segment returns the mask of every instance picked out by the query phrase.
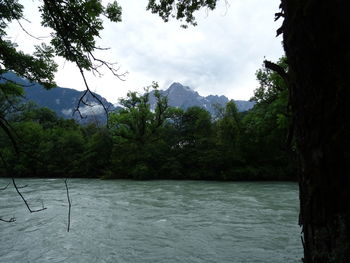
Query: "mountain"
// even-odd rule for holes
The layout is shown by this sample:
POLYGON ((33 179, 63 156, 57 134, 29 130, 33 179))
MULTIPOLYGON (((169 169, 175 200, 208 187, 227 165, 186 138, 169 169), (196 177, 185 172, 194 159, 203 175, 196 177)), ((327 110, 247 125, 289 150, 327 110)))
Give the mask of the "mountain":
MULTIPOLYGON (((225 96, 211 95, 204 97, 200 95, 194 90, 187 86, 183 86, 182 84, 175 82, 166 90, 160 90, 161 94, 168 97, 168 102, 170 106, 177 107, 184 109, 194 106, 198 106, 207 110, 214 116, 216 112, 216 105, 225 106, 230 100, 225 96)), ((238 111, 242 112, 251 109, 255 103, 250 101, 236 100, 235 101, 238 111)), ((152 91, 150 95, 150 99, 151 109, 155 109, 156 99, 154 95, 154 91, 152 91)))
MULTIPOLYGON (((106 123, 106 116, 103 108, 96 99, 89 95, 84 100, 89 106, 81 104, 80 111, 87 118, 82 119, 77 112, 74 113, 80 98, 84 93, 73 89, 57 87, 50 90, 46 90, 40 85, 36 83, 32 83, 26 79, 19 77, 13 73, 9 72, 2 75, 5 78, 24 86, 25 94, 25 100, 34 102, 39 106, 48 108, 56 112, 57 115, 64 118, 72 118, 81 123, 93 122, 106 123)), ((168 102, 170 106, 186 109, 193 106, 198 106, 203 108, 210 112, 214 116, 216 113, 216 105, 225 106, 229 100, 226 96, 211 95, 204 97, 200 95, 190 87, 174 82, 166 91, 160 90, 161 94, 168 97, 168 102)), ((235 100, 239 112, 250 110, 254 106, 254 102, 238 100, 235 100)), ((94 93, 103 103, 108 110, 111 111, 119 108, 114 106, 104 98, 98 94, 94 93)), ((150 91, 150 101, 151 109, 155 109, 156 99, 154 96, 154 91, 150 91)))
MULTIPOLYGON (((24 86, 25 96, 25 100, 34 102, 41 107, 46 107, 56 112, 57 115, 64 118, 71 118, 76 120, 81 123, 93 122, 106 123, 106 116, 103 108, 98 101, 89 94, 84 100, 89 106, 81 104, 80 109, 81 114, 87 118, 82 119, 78 113, 74 112, 78 104, 79 99, 83 94, 83 92, 68 88, 56 87, 49 90, 44 89, 42 86, 36 83, 32 83, 26 79, 19 77, 13 73, 9 72, 2 75, 7 79, 15 82, 23 86, 24 86)), ((112 103, 108 102, 105 98, 95 93, 93 94, 100 99, 108 110, 114 110, 115 108, 112 103)))

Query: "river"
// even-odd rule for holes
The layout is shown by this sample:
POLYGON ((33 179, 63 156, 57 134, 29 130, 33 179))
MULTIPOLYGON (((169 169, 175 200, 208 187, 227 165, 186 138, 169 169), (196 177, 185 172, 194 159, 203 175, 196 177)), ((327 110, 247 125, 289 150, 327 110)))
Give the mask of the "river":
MULTIPOLYGON (((0 263, 18 263, 63 262, 80 263, 101 262, 122 263, 126 262, 135 263, 177 262, 186 263, 211 262, 215 263, 242 262, 251 263, 260 262, 277 263, 300 262, 302 255, 302 246, 300 240, 300 229, 298 225, 298 189, 296 183, 282 182, 216 182, 194 181, 145 181, 78 179, 69 179, 70 194, 72 201, 71 230, 67 234, 67 217, 68 207, 63 179, 18 179, 18 185, 29 185, 21 190, 33 208, 40 208, 44 204, 48 209, 31 215, 11 185, 7 189, 0 191, 0 217, 7 219, 14 216, 17 222, 11 223, 0 222, 0 263)), ((4 178, 0 180, 0 188, 4 187, 11 180, 4 178)))

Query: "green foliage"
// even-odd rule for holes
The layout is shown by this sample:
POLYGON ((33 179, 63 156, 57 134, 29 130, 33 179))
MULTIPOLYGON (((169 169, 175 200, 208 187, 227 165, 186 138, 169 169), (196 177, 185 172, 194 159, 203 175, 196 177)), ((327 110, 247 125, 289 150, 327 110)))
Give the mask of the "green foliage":
POLYGON ((38 108, 32 106, 21 108, 21 112, 16 115, 12 115, 8 121, 15 136, 18 143, 19 154, 16 153, 11 142, 4 132, 0 132, 0 152, 2 160, 6 165, 7 169, 0 169, 0 175, 25 177, 29 176, 48 177, 90 177, 102 176, 105 170, 109 170, 109 157, 111 154, 111 141, 110 137, 106 136, 106 131, 101 128, 83 127, 79 125, 73 120, 65 120, 57 117, 55 113, 46 108, 38 108))
POLYGON ((167 99, 162 96, 157 90, 158 85, 154 82, 151 87, 147 87, 144 94, 140 95, 134 92, 129 92, 126 99, 121 99, 120 104, 124 106, 124 109, 111 114, 109 120, 109 127, 115 142, 114 154, 122 155, 119 160, 115 160, 116 170, 117 176, 122 177, 128 175, 134 178, 142 179, 145 175, 152 176, 151 168, 145 163, 153 162, 157 163, 159 161, 154 158, 161 146, 161 134, 165 124, 168 114, 168 108, 167 99), (150 111, 149 98, 149 88, 155 89, 154 95, 157 101, 154 112, 150 111), (128 172, 119 165, 124 164, 129 170, 128 172), (156 145, 160 147, 154 147, 156 145))
POLYGON ((167 99, 160 95, 160 94, 156 89, 159 85, 154 82, 152 86, 145 88, 146 92, 142 95, 140 95, 135 92, 129 92, 126 99, 121 99, 120 102, 124 109, 111 114, 109 120, 109 127, 111 127, 112 133, 116 136, 142 144, 158 133, 167 117, 168 111, 167 113, 168 108, 167 99), (155 111, 151 113, 149 102, 149 89, 152 87, 155 91, 155 96, 157 100, 155 111))
POLYGON ((41 47, 36 47, 36 51, 33 55, 29 55, 25 54, 21 51, 16 51, 16 44, 15 44, 8 40, 3 40, 3 36, 0 36, 0 75, 11 70, 20 76, 26 77, 29 80, 38 82, 46 88, 51 88, 55 86, 54 80, 54 73, 57 68, 57 64, 52 60, 53 56, 53 49, 43 44, 41 47))
POLYGON ((213 138, 214 132, 210 114, 204 109, 197 107, 190 107, 184 112, 178 112, 177 114, 182 113, 180 117, 180 121, 174 121, 176 129, 172 132, 170 140, 172 153, 177 157, 177 162, 181 164, 181 168, 180 172, 183 179, 204 179, 206 176, 208 180, 213 177, 211 166, 211 161, 209 157, 211 150, 215 150, 213 138))
POLYGON ((85 150, 82 154, 82 158, 81 165, 85 168, 81 176, 88 177, 104 177, 109 173, 112 153, 112 147, 113 143, 112 138, 109 132, 106 128, 98 127, 93 124, 88 125, 84 130, 85 136, 85 150), (86 134, 86 132, 91 132, 91 134, 86 134), (95 129, 92 132, 91 129, 95 129))
MULTIPOLYGON (((260 85, 254 92, 254 96, 250 99, 254 101, 258 103, 270 103, 279 98, 281 92, 286 92, 287 88, 286 84, 282 77, 277 73, 272 71, 265 67, 264 67, 256 72, 256 76, 260 84, 260 85)), ((281 67, 286 71, 288 70, 288 66, 286 57, 281 57, 277 63, 281 67)))
POLYGON ((0 75, 6 72, 11 71, 22 77, 25 77, 31 81, 37 82, 47 88, 52 88, 56 86, 54 82, 54 74, 57 69, 57 65, 54 61, 54 55, 60 56, 67 60, 76 64, 80 70, 96 70, 95 62, 101 63, 105 65, 109 63, 95 58, 93 51, 97 49, 95 39, 100 36, 100 31, 103 29, 102 16, 107 16, 112 22, 120 22, 122 10, 116 1, 104 7, 100 0, 69 0, 71 1, 60 0, 54 1, 44 0, 39 8, 42 20, 41 22, 42 26, 51 28, 53 30, 51 34, 51 46, 44 43, 35 47, 35 51, 32 55, 26 54, 18 50, 16 43, 6 40, 8 24, 13 21, 20 21, 23 17, 23 6, 16 0, 4 0, 0 2, 0 65, 0 75))
MULTIPOLYGON (((149 0, 147 7, 147 10, 149 10, 153 13, 157 13, 165 22, 168 22, 170 16, 174 17, 180 21, 185 20, 186 23, 193 25, 197 25, 196 20, 195 22, 194 12, 204 7, 205 7, 211 10, 215 9, 217 0, 182 0, 184 1, 166 0, 157 1, 155 0, 149 0)), ((183 27, 187 27, 184 24, 183 27)))
MULTIPOLYGON (((257 102, 253 109, 246 114, 242 121, 243 130, 242 137, 244 142, 243 146, 244 158, 252 160, 259 171, 263 171, 280 177, 284 176, 294 178, 296 173, 295 168, 295 154, 290 145, 287 145, 287 139, 291 122, 290 111, 288 107, 288 91, 287 86, 283 79, 276 73, 264 68, 258 70, 256 75, 260 85, 255 91, 252 100, 257 102)), ((282 58, 276 63, 287 71, 288 69, 286 58, 282 58)))
POLYGON ((105 11, 106 15, 111 21, 116 22, 121 22, 122 20, 122 9, 120 5, 115 1, 112 3, 108 3, 107 7, 105 11))
POLYGON ((217 120, 216 124, 218 128, 217 130, 218 132, 218 143, 222 145, 229 145, 233 147, 233 148, 237 148, 240 138, 240 120, 238 114, 237 108, 234 102, 230 101, 231 102, 228 102, 224 110, 221 118, 217 120))
POLYGON ((87 54, 96 48, 95 43, 95 37, 99 37, 99 31, 103 29, 102 21, 99 17, 103 11, 103 6, 98 0, 78 1, 67 1, 59 0, 57 1, 43 1, 43 4, 40 8, 43 26, 52 28, 53 30, 51 43, 55 49, 57 55, 61 56, 70 61, 77 63, 80 67, 88 70, 91 68, 92 64, 87 54))
POLYGON ((35 81, 43 85, 44 87, 49 88, 55 86, 54 79, 54 72, 56 71, 57 67, 53 60, 53 56, 54 50, 50 47, 44 44, 35 48, 36 50, 33 55, 29 55, 17 50, 17 45, 9 40, 6 40, 7 36, 6 30, 9 23, 15 20, 18 21, 23 18, 23 6, 16 0, 7 0, 5 1, 0 1, 0 18, 1 16, 0 27, 0 75, 11 70, 20 76, 25 77, 32 81, 35 81))
POLYGON ((0 118, 4 119, 10 114, 15 111, 18 105, 19 101, 19 97, 23 95, 24 92, 22 88, 18 85, 14 83, 10 82, 5 82, 7 83, 0 83, 0 118))

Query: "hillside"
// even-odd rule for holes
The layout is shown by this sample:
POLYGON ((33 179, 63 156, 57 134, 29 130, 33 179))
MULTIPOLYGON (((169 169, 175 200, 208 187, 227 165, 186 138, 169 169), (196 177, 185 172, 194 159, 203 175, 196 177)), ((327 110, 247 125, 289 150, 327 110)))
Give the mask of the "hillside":
MULTIPOLYGON (((4 77, 9 80, 16 82, 24 87, 25 95, 24 100, 34 102, 41 107, 46 107, 54 111, 59 116, 65 118, 72 118, 80 122, 86 123, 91 121, 104 123, 106 119, 104 110, 97 100, 90 95, 85 97, 84 102, 92 106, 89 106, 82 104, 80 110, 84 118, 82 119, 77 112, 74 112, 77 106, 79 100, 83 93, 82 91, 78 91, 74 89, 58 87, 48 90, 44 89, 40 84, 30 82, 26 79, 21 78, 14 74, 9 72, 4 74, 4 77)), ((108 102, 107 100, 98 94, 94 93, 103 103, 107 109, 111 111, 115 109, 112 103, 108 102)))

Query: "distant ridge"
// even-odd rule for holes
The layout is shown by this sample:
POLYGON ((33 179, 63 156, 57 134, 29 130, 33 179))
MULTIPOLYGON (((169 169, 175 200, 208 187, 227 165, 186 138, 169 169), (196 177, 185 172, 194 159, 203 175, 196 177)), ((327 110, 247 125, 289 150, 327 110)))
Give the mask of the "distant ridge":
MULTIPOLYGON (((9 72, 2 75, 7 79, 24 86, 25 96, 25 100, 34 102, 41 107, 46 107, 54 111, 58 116, 69 119, 74 119, 81 123, 92 122, 106 123, 106 115, 103 108, 96 99, 94 99, 91 95, 86 98, 91 106, 81 105, 80 110, 82 114, 85 118, 81 118, 78 113, 73 114, 80 98, 83 94, 83 92, 74 89, 58 87, 48 90, 45 89, 40 85, 36 83, 32 83, 26 79, 20 77, 13 73, 9 72)), ((104 104, 107 109, 114 110, 115 108, 112 103, 108 102, 105 98, 95 93, 94 93, 104 104)))
MULTIPOLYGON (((81 123, 92 122, 106 123, 106 116, 102 106, 91 96, 87 97, 89 104, 94 106, 90 107, 83 104, 80 108, 81 113, 87 118, 82 119, 77 113, 73 115, 75 109, 79 100, 83 93, 74 89, 57 87, 50 90, 46 90, 39 84, 30 82, 26 79, 20 77, 13 73, 10 72, 3 74, 4 77, 17 83, 28 87, 24 87, 26 100, 35 102, 39 106, 48 108, 56 112, 58 116, 69 119, 74 119, 81 123)), ((225 106, 229 100, 226 96, 211 95, 204 97, 189 87, 174 81, 166 90, 160 90, 161 94, 168 97, 168 102, 170 106, 186 109, 193 106, 198 106, 207 110, 214 116, 216 113, 215 105, 225 106)), ((255 102, 240 100, 234 100, 238 110, 241 112, 250 110, 254 106, 255 102)), ((94 93, 104 104, 108 110, 112 111, 121 107, 115 106, 104 98, 98 94, 94 93)), ((153 110, 155 108, 156 100, 154 96, 154 91, 150 91, 150 105, 153 110)))

